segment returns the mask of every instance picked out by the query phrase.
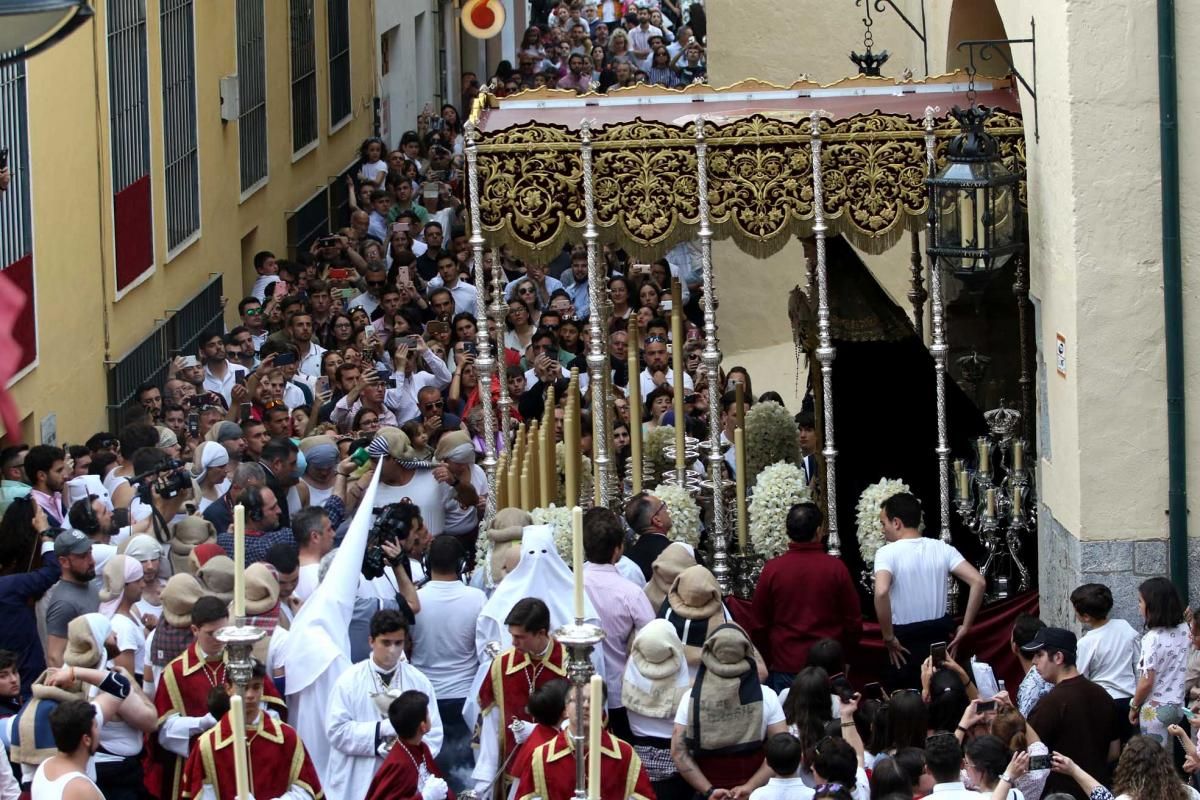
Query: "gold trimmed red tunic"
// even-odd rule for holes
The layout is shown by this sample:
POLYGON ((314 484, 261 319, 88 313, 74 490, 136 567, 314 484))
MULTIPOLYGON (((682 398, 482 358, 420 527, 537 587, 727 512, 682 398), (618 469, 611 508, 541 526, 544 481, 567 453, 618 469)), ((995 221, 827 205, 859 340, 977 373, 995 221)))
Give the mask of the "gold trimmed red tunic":
MULTIPOLYGON (((261 713, 258 726, 246 728, 250 792, 257 798, 280 798, 294 785, 306 790, 315 800, 322 800, 324 795, 314 766, 295 730, 267 714, 261 713)), ((207 784, 219 800, 235 800, 237 795, 233 732, 230 718, 227 713, 218 724, 198 737, 184 769, 182 798, 199 798, 207 784)))
MULTIPOLYGON (((539 797, 543 800, 564 800, 573 796, 576 785, 576 764, 572 741, 567 731, 562 731, 553 739, 536 749, 528 767, 519 779, 517 798, 524 800, 539 797)), ((601 800, 655 800, 655 793, 639 757, 629 744, 606 731, 601 732, 601 800)))

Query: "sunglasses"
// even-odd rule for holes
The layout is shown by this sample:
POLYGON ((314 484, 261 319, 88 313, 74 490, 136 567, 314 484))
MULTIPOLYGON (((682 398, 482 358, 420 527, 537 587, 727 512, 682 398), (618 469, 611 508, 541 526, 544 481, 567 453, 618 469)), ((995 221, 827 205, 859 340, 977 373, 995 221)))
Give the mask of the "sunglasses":
POLYGON ((424 410, 429 411, 437 409, 440 409, 444 407, 444 401, 438 400, 440 401, 436 401, 423 404, 424 410))
POLYGON ((261 315, 263 312, 263 308, 260 307, 256 308, 247 308, 244 312, 245 316, 251 317, 261 315))
POLYGON ((367 286, 374 288, 379 288, 387 286, 386 281, 375 282, 371 281, 367 281, 367 286))
POLYGON ((534 294, 535 290, 529 287, 525 287, 518 290, 520 294, 534 294))

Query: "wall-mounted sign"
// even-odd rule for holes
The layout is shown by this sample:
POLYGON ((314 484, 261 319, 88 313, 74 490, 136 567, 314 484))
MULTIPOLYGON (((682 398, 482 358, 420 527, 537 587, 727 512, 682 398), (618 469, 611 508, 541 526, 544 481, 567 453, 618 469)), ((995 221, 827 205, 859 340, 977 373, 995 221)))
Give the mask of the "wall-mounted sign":
POLYGON ((461 17, 464 30, 473 37, 481 39, 489 39, 500 33, 504 25, 506 16, 504 7, 500 0, 468 0, 463 7, 461 17))

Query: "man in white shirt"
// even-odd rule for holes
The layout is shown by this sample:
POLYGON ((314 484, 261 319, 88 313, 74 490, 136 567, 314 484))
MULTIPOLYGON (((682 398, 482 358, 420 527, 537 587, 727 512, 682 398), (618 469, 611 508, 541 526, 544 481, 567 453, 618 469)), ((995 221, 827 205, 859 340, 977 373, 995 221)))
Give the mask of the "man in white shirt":
POLYGON ((384 404, 395 413, 395 418, 402 422, 421 416, 418 395, 423 388, 432 387, 440 393, 449 386, 452 376, 445 362, 432 351, 422 337, 414 337, 415 349, 403 344, 397 347, 393 360, 396 371, 392 373, 391 384, 384 396, 384 404))
MULTIPOLYGON (((643 402, 654 389, 665 385, 673 387, 674 375, 669 363, 669 356, 666 339, 659 336, 649 336, 644 342, 644 358, 646 366, 639 376, 641 394, 643 402)), ((689 393, 694 391, 694 383, 691 377, 684 371, 684 381, 685 391, 689 393)), ((683 346, 682 342, 676 346, 683 346)))
POLYGON ((299 361, 297 367, 297 371, 307 376, 314 378, 321 376, 321 361, 326 350, 313 340, 313 318, 311 312, 307 310, 302 310, 292 314, 287 323, 289 337, 298 350, 299 361))
POLYGON ((662 30, 650 24, 651 16, 651 11, 648 6, 638 8, 637 12, 638 26, 629 31, 630 51, 634 58, 640 60, 646 59, 651 53, 649 42, 651 36, 663 37, 662 30))
POLYGON ((346 309, 347 313, 358 307, 363 308, 369 315, 373 316, 378 308, 382 291, 387 285, 387 265, 381 261, 372 261, 367 263, 364 275, 364 279, 367 289, 350 300, 346 309))
POLYGON ((434 470, 444 470, 448 476, 471 484, 475 490, 478 498, 475 505, 464 507, 452 503, 446 510, 443 533, 457 537, 465 550, 474 554, 476 537, 478 532, 480 516, 486 503, 488 488, 486 473, 475 461, 475 449, 469 433, 461 429, 446 431, 440 436, 435 451, 435 460, 441 462, 434 470))
POLYGON ((319 584, 320 559, 333 549, 335 535, 329 516, 322 506, 310 506, 299 511, 291 517, 292 534, 298 546, 299 568, 298 582, 293 594, 302 601, 306 600, 316 589, 319 584))
POLYGON ((436 757, 441 747, 443 732, 434 689, 428 678, 403 656, 409 627, 399 611, 383 610, 372 616, 370 630, 371 657, 347 669, 337 680, 330 697, 325 719, 325 731, 331 747, 326 771, 322 776, 327 795, 332 798, 361 798, 367 795, 371 780, 397 738, 386 712, 392 701, 408 690, 422 691, 430 700, 429 709, 431 728, 424 740, 436 757))
POLYGON ((475 625, 487 598, 481 590, 463 585, 461 574, 467 555, 458 540, 450 535, 436 538, 430 546, 428 556, 430 579, 418 592, 421 610, 412 629, 413 651, 412 663, 428 677, 438 697, 437 706, 443 724, 444 742, 437 763, 443 774, 450 777, 454 789, 454 774, 457 770, 474 768, 474 757, 470 742, 473 724, 469 726, 463 715, 463 708, 478 666, 475 648, 475 625))
POLYGON ((875 610, 889 659, 885 685, 894 688, 920 688, 920 666, 931 644, 946 641, 951 658, 970 629, 982 604, 987 581, 954 547, 935 538, 924 537, 921 532, 922 512, 920 501, 911 494, 901 492, 885 500, 879 512, 886 543, 875 555, 875 610), (953 618, 947 612, 947 582, 951 575, 967 583, 970 590, 962 625, 955 630, 953 618))
POLYGON ((246 372, 245 368, 227 360, 223 334, 217 330, 212 330, 201 335, 199 346, 199 355, 204 364, 203 379, 202 385, 204 390, 217 393, 223 397, 227 408, 232 402, 232 388, 239 380, 239 376, 244 380, 246 372))
POLYGON ((461 279, 456 258, 448 253, 444 253, 439 256, 437 261, 438 275, 429 281, 428 286, 430 294, 437 289, 444 288, 450 292, 454 300, 454 314, 465 313, 474 315, 476 311, 477 290, 474 286, 461 279))

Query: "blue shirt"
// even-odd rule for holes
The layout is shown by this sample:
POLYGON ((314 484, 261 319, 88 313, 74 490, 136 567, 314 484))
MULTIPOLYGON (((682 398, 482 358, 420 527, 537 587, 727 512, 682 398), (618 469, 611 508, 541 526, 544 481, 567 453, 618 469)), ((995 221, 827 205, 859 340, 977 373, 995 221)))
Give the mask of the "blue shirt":
POLYGON ((29 698, 33 681, 46 669, 45 655, 38 633, 36 616, 33 604, 27 601, 39 598, 59 580, 60 568, 54 550, 50 549, 42 555, 42 566, 33 571, 0 577, 0 615, 5 621, 0 639, 0 647, 17 653, 22 697, 29 698))

